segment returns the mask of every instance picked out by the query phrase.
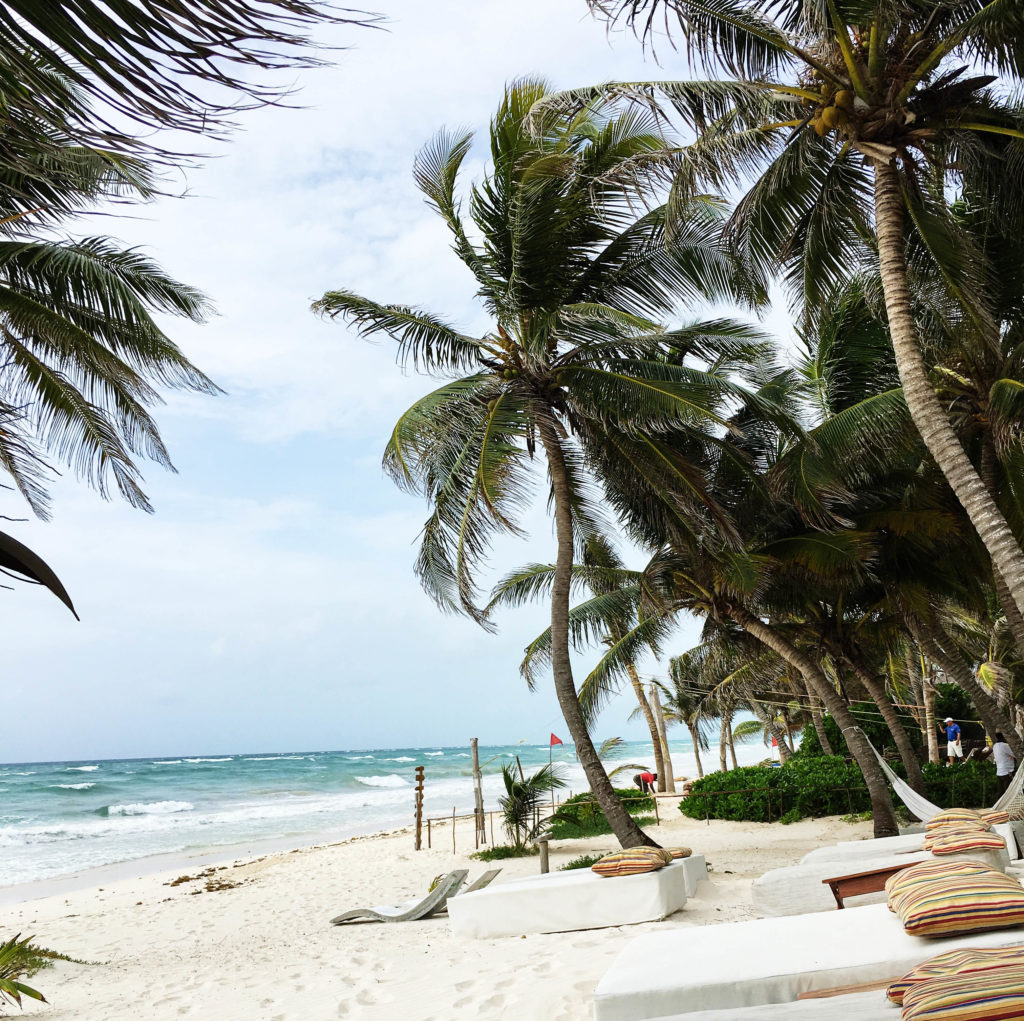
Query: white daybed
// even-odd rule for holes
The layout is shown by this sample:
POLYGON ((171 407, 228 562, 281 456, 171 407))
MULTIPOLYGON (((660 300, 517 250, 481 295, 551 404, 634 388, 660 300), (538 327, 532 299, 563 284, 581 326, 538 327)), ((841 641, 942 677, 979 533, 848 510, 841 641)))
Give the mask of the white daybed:
POLYGON ((448 904, 451 931, 458 937, 484 938, 570 931, 624 925, 661 919, 682 908, 686 902, 689 886, 695 890, 700 873, 707 874, 703 856, 693 856, 652 872, 637 875, 603 878, 586 869, 550 873, 492 885, 485 889, 450 900, 448 904))
POLYGON ((901 1009, 888 1001, 883 990, 870 991, 827 998, 804 1000, 791 1003, 767 1004, 742 1008, 731 1008, 727 1010, 700 1011, 657 1018, 651 1021, 790 1021, 838 1021, 900 1021, 901 1009))
POLYGON ((961 947, 993 947, 1024 944, 1024 928, 978 933, 967 936, 928 940, 906 934, 899 921, 884 904, 821 913, 679 929, 642 935, 630 940, 602 978, 595 993, 594 1021, 636 1021, 775 1003, 793 1005, 798 993, 893 978, 932 956, 961 947))

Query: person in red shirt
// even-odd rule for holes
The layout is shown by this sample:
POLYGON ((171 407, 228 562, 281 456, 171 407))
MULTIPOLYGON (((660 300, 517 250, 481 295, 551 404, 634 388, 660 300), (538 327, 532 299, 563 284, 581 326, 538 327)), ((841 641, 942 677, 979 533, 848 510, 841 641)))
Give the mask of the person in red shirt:
POLYGON ((646 771, 632 777, 634 784, 645 794, 654 794, 654 783, 657 779, 657 774, 646 771))

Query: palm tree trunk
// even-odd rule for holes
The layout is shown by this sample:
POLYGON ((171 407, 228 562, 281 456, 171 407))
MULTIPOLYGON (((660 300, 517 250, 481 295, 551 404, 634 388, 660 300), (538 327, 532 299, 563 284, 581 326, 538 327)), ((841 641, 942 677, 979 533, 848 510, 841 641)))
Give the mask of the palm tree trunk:
POLYGON ((823 753, 830 756, 835 754, 830 742, 821 712, 818 706, 818 701, 807 687, 794 677, 790 680, 807 701, 809 713, 823 753))
POLYGON ((1018 762, 1024 750, 1024 744, 1011 720, 977 680, 970 669, 963 661, 948 637, 943 635, 934 622, 914 616, 909 621, 914 637, 929 659, 934 663, 953 681, 968 692, 986 729, 993 738, 996 731, 1002 731, 1018 762))
POLYGON ((862 665, 851 658, 847 658, 847 662, 878 708, 895 741, 902 761, 907 773, 908 782, 920 795, 925 793, 924 781, 919 761, 907 733, 883 684, 862 665))
POLYGON ((720 717, 720 736, 719 747, 720 771, 725 772, 728 770, 727 757, 727 725, 724 711, 720 717))
POLYGON ((904 201, 897 171, 891 163, 875 159, 875 212, 882 284, 895 358, 909 412, 925 444, 976 529, 991 557, 995 570, 1001 574, 1017 609, 1024 613, 1024 554, 1005 519, 964 450, 931 384, 919 346, 912 314, 904 247, 904 201))
POLYGON ((687 723, 688 728, 691 736, 698 775, 698 778, 703 778, 704 772, 700 755, 700 735, 698 729, 691 724, 687 723))
POLYGON ((546 452, 553 496, 557 546, 557 556, 552 588, 551 617, 551 646, 554 686, 561 710, 592 792, 621 846, 628 847, 643 845, 658 846, 639 827, 618 798, 599 758, 587 728, 573 679, 569 647, 570 584, 574 553, 571 497, 563 452, 552 421, 540 420, 538 431, 546 452))
POLYGON ((633 689, 648 727, 651 736, 655 770, 659 778, 659 790, 664 790, 662 779, 665 770, 660 733, 655 717, 634 664, 628 663, 626 669, 633 689))
MULTIPOLYGON (((1005 580, 993 563, 993 576, 995 590, 1018 651, 1024 654, 1024 616, 1015 603, 1005 580)), ((980 472, 982 480, 993 500, 998 500, 998 459, 991 433, 986 430, 982 435, 980 472)))
POLYGON ((664 715, 661 706, 657 685, 651 684, 651 697, 653 704, 655 721, 659 734, 664 774, 659 772, 659 790, 675 794, 675 785, 671 755, 668 744, 667 733, 664 715), (664 785, 660 784, 664 778, 664 785))
POLYGON ((801 673, 808 687, 818 695, 841 729, 851 753, 860 769, 867 787, 872 808, 875 837, 892 836, 899 834, 888 785, 870 746, 844 700, 832 686, 816 664, 778 632, 744 607, 733 605, 728 611, 737 624, 772 650, 801 673))
POLYGON ((738 766, 732 728, 732 713, 727 714, 727 737, 731 760, 733 769, 737 769, 738 766))
POLYGON ((921 724, 922 734, 925 739, 929 763, 939 763, 938 739, 936 730, 935 709, 936 692, 931 680, 919 666, 922 657, 919 651, 908 644, 905 649, 906 665, 908 675, 913 685, 919 678, 920 684, 922 713, 923 719, 921 724))

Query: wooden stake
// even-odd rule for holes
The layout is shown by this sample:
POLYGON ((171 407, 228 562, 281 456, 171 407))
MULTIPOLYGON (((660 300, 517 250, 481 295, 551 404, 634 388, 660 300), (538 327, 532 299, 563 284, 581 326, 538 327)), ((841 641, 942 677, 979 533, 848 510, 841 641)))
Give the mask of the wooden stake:
POLYGON ((415 791, 414 796, 415 818, 415 850, 420 850, 422 846, 422 817, 424 794, 424 766, 417 766, 415 769, 415 791))
POLYGON ((452 832, 453 856, 456 852, 455 825, 456 809, 453 805, 452 820, 452 832))
POLYGON ((475 844, 478 849, 481 843, 486 844, 487 840, 484 816, 484 807, 482 791, 482 776, 479 765, 478 748, 478 739, 474 737, 471 741, 472 771, 474 783, 474 811, 475 833, 475 844))

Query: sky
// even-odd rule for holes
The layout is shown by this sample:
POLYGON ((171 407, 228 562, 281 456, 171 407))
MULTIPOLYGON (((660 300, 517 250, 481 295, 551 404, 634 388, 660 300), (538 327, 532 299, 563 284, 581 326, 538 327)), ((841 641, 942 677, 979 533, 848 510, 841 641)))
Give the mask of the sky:
MULTIPOLYGON (((213 157, 181 180, 182 196, 75 225, 76 234, 103 232, 150 252, 171 273, 208 293, 218 312, 205 326, 166 322, 171 337, 227 392, 216 398, 172 394, 156 416, 179 473, 146 465, 146 487, 156 511, 150 516, 66 478, 54 485, 54 520, 5 526, 49 561, 72 595, 81 623, 45 590, 23 586, 0 594, 5 612, 6 717, 0 761, 66 760, 216 752, 368 748, 546 740, 550 731, 568 740, 549 679, 531 695, 517 671, 523 647, 547 624, 543 606, 500 614, 498 635, 436 609, 413 575, 416 537, 428 511, 423 501, 398 491, 380 470, 383 445, 398 415, 434 383, 398 369, 387 342, 369 343, 310 314, 309 305, 326 290, 343 286, 377 299, 426 306, 469 330, 485 328, 468 273, 450 250, 446 230, 415 188, 410 173, 414 153, 442 126, 485 129, 507 81, 540 73, 557 88, 685 74, 682 60, 665 47, 659 69, 634 39, 590 18, 584 0, 433 0, 379 0, 386 31, 350 27, 321 33, 324 42, 344 45, 332 67, 293 74, 301 108, 249 111, 228 146, 206 145, 213 157)), ((531 539, 495 547, 491 579, 526 561, 554 559, 554 542, 541 497, 529 520, 531 539)), ((632 695, 614 700, 597 725, 598 736, 643 737, 642 723, 627 722, 632 695)), ((698 627, 689 621, 668 651, 681 652, 697 641, 698 627)), ((467 164, 469 178, 481 176, 484 152, 477 144, 467 164)), ((2 512, 27 517, 9 495, 2 512)), ((665 664, 650 661, 644 673, 664 672, 665 664)), ((575 659, 584 674, 593 653, 575 659)))

